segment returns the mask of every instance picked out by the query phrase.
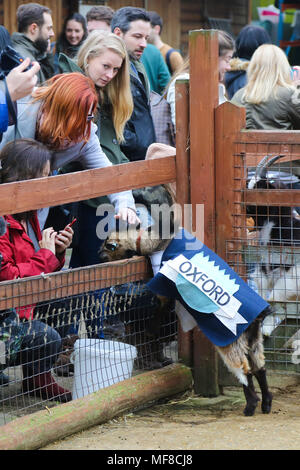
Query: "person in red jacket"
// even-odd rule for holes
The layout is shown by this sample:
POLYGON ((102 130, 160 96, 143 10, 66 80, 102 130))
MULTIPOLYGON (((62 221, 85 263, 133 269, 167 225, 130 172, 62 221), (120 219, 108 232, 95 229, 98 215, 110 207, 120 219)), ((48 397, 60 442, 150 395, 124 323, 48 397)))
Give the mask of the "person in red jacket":
MULTIPOLYGON (((0 238, 0 252, 2 256, 0 275, 0 281, 9 280, 54 272, 59 270, 63 267, 65 259, 65 250, 72 244, 73 230, 68 226, 57 234, 51 227, 41 231, 35 210, 11 215, 5 215, 6 231, 0 238)), ((52 400, 67 401, 71 400, 71 393, 58 385, 52 376, 50 371, 61 348, 61 338, 58 332, 44 323, 34 319, 34 304, 23 307, 17 308, 12 312, 0 312, 0 330, 6 332, 10 324, 12 330, 17 327, 14 315, 18 314, 23 321, 19 322, 19 332, 21 336, 21 346, 15 350, 14 363, 7 366, 22 364, 23 374, 22 391, 52 400)), ((0 175, 1 184, 49 176, 51 169, 52 153, 42 144, 32 139, 21 139, 9 143, 1 150, 0 155, 1 168, 0 175)), ((16 346, 10 338, 10 349, 14 350, 16 346)), ((14 336, 18 336, 14 329, 14 336)))

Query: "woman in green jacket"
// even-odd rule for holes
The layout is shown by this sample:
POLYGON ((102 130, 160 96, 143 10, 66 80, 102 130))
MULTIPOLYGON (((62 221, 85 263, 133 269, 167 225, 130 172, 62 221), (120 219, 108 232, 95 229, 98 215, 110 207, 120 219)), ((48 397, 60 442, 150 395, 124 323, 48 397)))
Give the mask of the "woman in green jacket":
MULTIPOLYGON (((95 83, 99 98, 98 111, 93 121, 98 125, 98 135, 103 150, 113 165, 130 162, 120 149, 120 144, 123 140, 123 133, 125 125, 132 113, 133 103, 130 88, 130 83, 128 59, 125 45, 122 39, 112 33, 105 31, 95 30, 88 37, 79 50, 76 61, 73 61, 63 54, 59 55, 59 62, 60 68, 63 72, 80 71, 90 77, 95 83)), ((107 213, 105 205, 109 204, 109 199, 105 196, 78 203, 77 243, 73 248, 70 263, 71 268, 86 266, 99 263, 98 250, 105 238, 113 220, 113 210, 107 213)), ((65 171, 77 171, 81 168, 69 168, 65 171)))
POLYGON ((232 103, 240 107, 245 107, 246 111, 246 129, 283 130, 300 130, 300 107, 299 90, 293 80, 291 67, 284 52, 279 47, 272 44, 263 44, 256 49, 249 63, 247 71, 247 76, 248 80, 246 86, 237 91, 231 100, 232 103))

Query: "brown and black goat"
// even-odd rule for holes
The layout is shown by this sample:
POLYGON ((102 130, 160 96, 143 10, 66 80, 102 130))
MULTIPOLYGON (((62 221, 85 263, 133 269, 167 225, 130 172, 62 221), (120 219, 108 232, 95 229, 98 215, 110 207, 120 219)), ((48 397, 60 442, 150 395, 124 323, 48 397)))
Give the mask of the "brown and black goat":
MULTIPOLYGON (((253 381, 253 376, 257 379, 262 395, 262 399, 261 408, 263 413, 271 413, 272 395, 268 388, 266 375, 262 333, 261 332, 261 324, 264 319, 271 312, 268 306, 239 337, 236 341, 229 345, 224 347, 216 347, 219 353, 228 368, 239 380, 242 383, 246 400, 246 406, 243 413, 247 416, 252 416, 255 412, 259 398, 256 393, 253 381)), ((160 234, 159 225, 154 222, 154 225, 145 230, 140 231, 135 228, 122 233, 116 231, 111 233, 99 251, 100 262, 109 262, 131 257, 136 255, 151 256, 155 252, 166 249, 175 233, 171 233, 171 239, 161 239, 160 234), (157 231, 157 236, 153 236, 153 231, 157 231)), ((170 300, 164 297, 158 296, 163 309, 170 300)), ((141 189, 140 197, 140 201, 147 196, 141 189)), ((145 200, 145 205, 149 207, 149 200, 145 200)))
MULTIPOLYGON (((138 352, 136 362, 137 367, 144 370, 160 368, 173 362, 172 360, 164 355, 165 342, 169 342, 176 338, 176 316, 173 306, 168 303, 162 308, 158 298, 142 284, 135 283, 130 285, 112 287, 112 293, 118 314, 111 317, 111 322, 118 322, 123 324, 123 339, 136 347, 138 352)), ((153 242, 153 250, 157 248, 157 243, 161 241, 163 226, 162 214, 161 209, 172 207, 174 197, 171 188, 166 185, 162 185, 133 190, 133 194, 135 201, 138 215, 141 221, 140 229, 136 230, 136 226, 129 228, 129 232, 138 232, 138 236, 132 234, 127 237, 127 226, 122 228, 117 220, 118 232, 122 239, 122 234, 129 240, 137 240, 134 246, 120 240, 116 241, 115 237, 108 238, 99 252, 99 259, 101 263, 117 260, 130 258, 136 255, 144 255, 144 240, 147 239, 147 246, 149 251, 150 245, 148 227, 153 227, 153 214, 156 221, 157 237, 153 242), (151 212, 151 207, 159 210, 151 212)), ((171 211, 169 220, 171 225, 168 230, 174 233, 174 215, 171 211)))

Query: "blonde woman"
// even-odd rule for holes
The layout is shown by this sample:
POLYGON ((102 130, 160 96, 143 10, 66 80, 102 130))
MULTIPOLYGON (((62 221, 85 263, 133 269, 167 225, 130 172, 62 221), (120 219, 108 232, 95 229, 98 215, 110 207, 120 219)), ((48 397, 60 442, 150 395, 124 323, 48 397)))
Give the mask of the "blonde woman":
POLYGON ((300 129, 300 93, 293 81, 291 69, 290 65, 284 52, 278 47, 272 44, 264 44, 256 49, 250 61, 247 71, 247 85, 236 92, 231 101, 234 104, 246 108, 246 129, 266 129, 268 130, 277 129, 295 130, 300 129))
MULTIPOLYGON (((133 103, 130 88, 129 63, 126 48, 122 39, 111 32, 99 30, 94 30, 87 38, 79 50, 75 61, 60 53, 59 61, 60 67, 64 72, 79 71, 91 78, 95 85, 98 94, 99 102, 94 120, 98 128, 97 133, 103 150, 113 164, 127 163, 129 161, 121 150, 120 145, 124 140, 123 134, 125 125, 132 113, 133 103)), ((107 196, 79 203, 78 211, 77 242, 73 249, 70 263, 70 267, 76 267, 97 264, 99 261, 97 253, 102 242, 106 238, 105 234, 96 233, 97 227, 102 218, 95 213, 101 213, 100 205, 109 203, 107 196)), ((66 171, 79 169, 74 167, 66 171)))
MULTIPOLYGON (((98 118, 110 116, 113 123, 114 130, 119 144, 124 141, 123 133, 126 122, 129 120, 133 110, 133 102, 130 87, 129 62, 125 45, 122 39, 114 34, 106 31, 94 30, 88 37, 78 52, 77 60, 77 64, 85 74, 91 78, 94 82, 99 95, 99 107, 98 118)), ((103 136, 101 136, 101 142, 103 142, 103 136)))

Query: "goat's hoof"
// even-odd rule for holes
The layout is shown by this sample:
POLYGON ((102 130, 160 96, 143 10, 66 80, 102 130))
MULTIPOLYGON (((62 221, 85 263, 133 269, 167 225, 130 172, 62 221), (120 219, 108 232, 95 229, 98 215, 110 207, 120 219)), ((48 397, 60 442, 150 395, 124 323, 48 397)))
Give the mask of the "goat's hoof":
POLYGON ((243 413, 244 413, 245 416, 253 416, 255 413, 256 406, 252 407, 254 406, 248 407, 250 406, 246 406, 243 413))
POLYGON ((271 412, 272 402, 272 398, 273 398, 271 393, 269 393, 269 396, 262 401, 261 409, 263 414, 269 414, 271 412))
POLYGON ((253 416, 255 412, 257 405, 257 404, 259 400, 258 400, 254 402, 252 401, 251 403, 247 403, 247 404, 244 410, 244 415, 247 416, 253 416))

